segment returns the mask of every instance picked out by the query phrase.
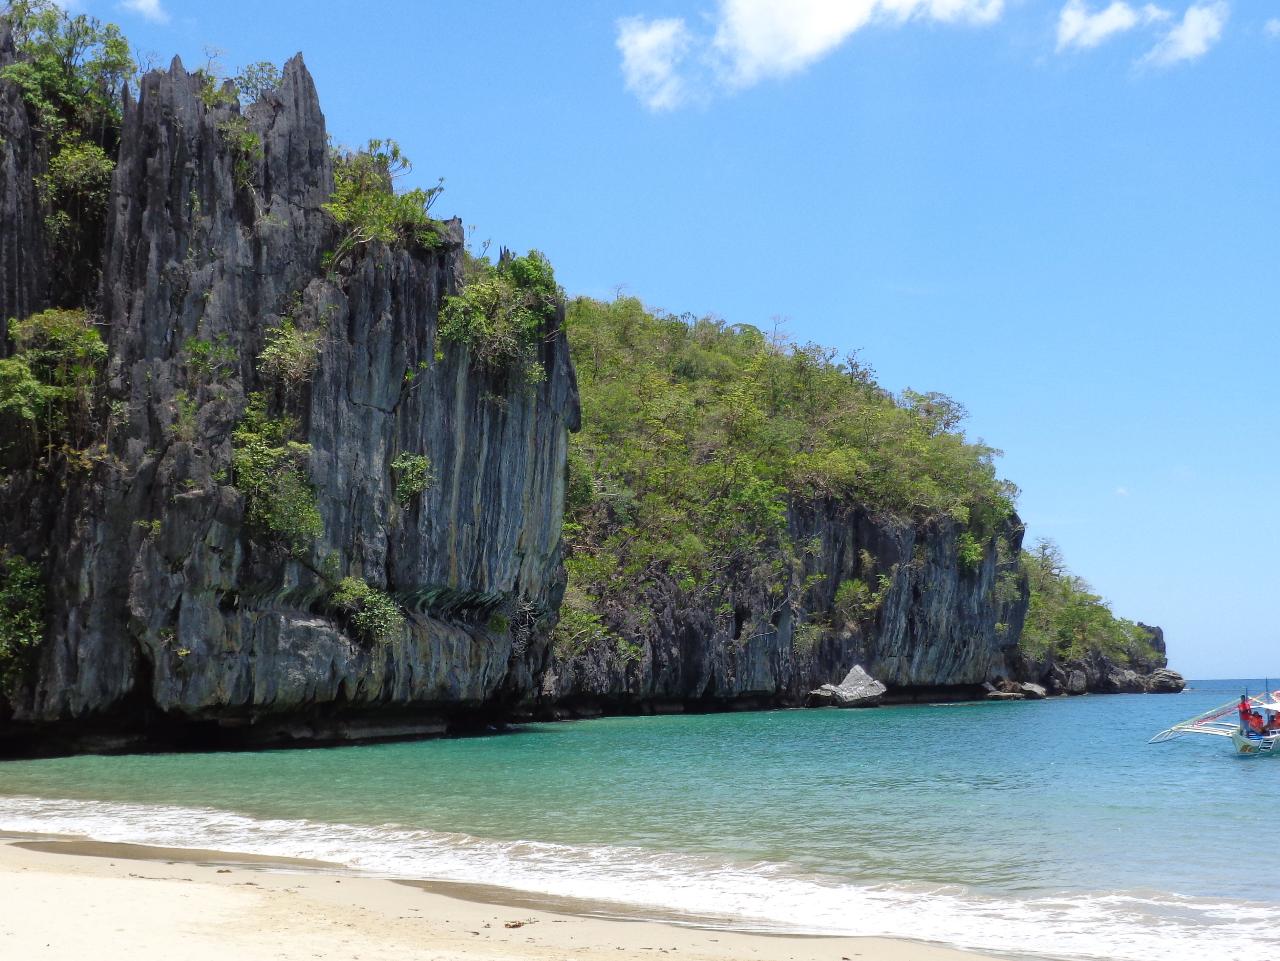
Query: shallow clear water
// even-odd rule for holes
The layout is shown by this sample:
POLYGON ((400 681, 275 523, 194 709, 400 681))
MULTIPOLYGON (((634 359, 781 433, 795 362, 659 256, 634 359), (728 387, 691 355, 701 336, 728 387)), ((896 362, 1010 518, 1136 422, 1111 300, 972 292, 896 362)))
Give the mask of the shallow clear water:
POLYGON ((75 832, 105 839, 320 858, 379 873, 485 883, 732 921, 745 927, 911 937, 995 951, 1067 958, 1264 959, 1280 957, 1280 875, 1274 830, 1280 793, 1280 760, 1234 758, 1225 739, 1189 738, 1159 746, 1144 743, 1158 729, 1239 695, 1243 682, 1197 682, 1195 691, 1174 696, 1123 695, 1037 702, 612 719, 525 727, 519 734, 322 750, 68 758, 0 764, 0 830, 75 832))

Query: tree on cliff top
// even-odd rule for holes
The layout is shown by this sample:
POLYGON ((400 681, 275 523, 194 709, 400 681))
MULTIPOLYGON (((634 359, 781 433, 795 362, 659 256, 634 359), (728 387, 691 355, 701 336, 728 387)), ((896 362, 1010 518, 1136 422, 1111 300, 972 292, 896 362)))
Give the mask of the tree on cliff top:
POLYGON ((48 150, 48 170, 36 180, 45 209, 46 232, 51 251, 53 301, 69 306, 83 305, 94 295, 105 221, 107 195, 120 133, 123 88, 134 76, 136 68, 119 28, 83 14, 72 14, 50 0, 12 0, 0 13, 11 26, 18 60, 0 71, 0 78, 17 85, 31 114, 35 132, 48 150))
POLYGON ((1060 661, 1077 660, 1096 650, 1119 663, 1154 662, 1160 658, 1152 646, 1150 633, 1132 621, 1116 617, 1108 605, 1085 581, 1068 570, 1058 547, 1053 541, 1041 537, 1030 551, 1023 551, 1021 565, 1029 580, 1031 599, 1019 647, 1035 658, 1053 657, 1060 661))
POLYGON ((395 140, 372 139, 363 150, 335 153, 334 194, 324 207, 345 231, 330 258, 334 267, 374 242, 395 246, 433 246, 440 241, 440 235, 428 211, 443 188, 443 179, 434 187, 413 189, 399 194, 395 188, 396 180, 411 171, 412 165, 395 140))
POLYGON ((737 578, 784 584, 808 545, 792 543, 787 528, 787 504, 793 500, 842 499, 910 519, 952 517, 981 554, 1013 510, 1014 487, 996 476, 993 449, 956 432, 964 408, 942 395, 909 393, 896 401, 855 357, 838 362, 833 351, 811 344, 790 344, 747 325, 732 326, 714 318, 654 314, 632 297, 607 303, 580 297, 569 304, 567 325, 584 409, 583 429, 571 442, 565 530, 570 580, 569 602, 589 611, 633 612, 643 609, 642 594, 651 585, 673 580, 689 599, 715 609, 737 578))

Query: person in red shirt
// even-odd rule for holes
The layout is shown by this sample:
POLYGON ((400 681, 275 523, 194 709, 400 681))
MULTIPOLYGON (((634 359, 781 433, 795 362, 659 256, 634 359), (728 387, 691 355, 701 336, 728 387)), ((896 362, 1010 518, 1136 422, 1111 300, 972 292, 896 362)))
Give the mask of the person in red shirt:
POLYGON ((1262 733, 1266 726, 1261 713, 1252 710, 1251 703, 1246 695, 1242 695, 1238 708, 1242 732, 1247 733, 1251 731, 1257 733, 1262 733))

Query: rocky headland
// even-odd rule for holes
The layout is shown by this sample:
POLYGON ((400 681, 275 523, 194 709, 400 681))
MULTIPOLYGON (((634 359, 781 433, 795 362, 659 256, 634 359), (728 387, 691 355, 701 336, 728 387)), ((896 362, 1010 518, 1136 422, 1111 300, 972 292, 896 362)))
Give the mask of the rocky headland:
MULTIPOLYGON (((74 311, 101 340, 101 356, 84 360, 88 399, 56 428, 31 415, 33 442, 9 425, 0 480, 0 541, 14 599, 20 580, 39 600, 40 636, 25 646, 10 637, 0 694, 0 753, 307 742, 430 734, 518 718, 1017 695, 1030 683, 1050 693, 1180 690, 1181 679, 1165 669, 1163 634, 1152 628, 1154 658, 1120 664, 1099 653, 1076 660, 1029 656, 1018 647, 1031 591, 1018 563, 1024 529, 1014 513, 975 535, 953 516, 906 517, 839 496, 790 496, 784 516, 786 537, 807 548, 788 564, 724 570, 714 604, 674 574, 650 581, 626 608, 602 607, 602 623, 625 644, 557 645, 554 635, 566 588, 563 537, 568 449, 582 416, 562 304, 537 316, 527 359, 540 376, 515 378, 445 328, 449 301, 467 289, 472 268, 458 221, 438 221, 402 244, 373 240, 352 248, 333 208, 336 169, 314 83, 299 55, 250 103, 179 63, 147 74, 121 100, 101 230, 76 247, 84 261, 70 271, 45 242, 50 201, 36 188, 50 169, 50 145, 17 83, 0 78, 0 360, 12 376, 39 370, 32 350, 74 311), (876 584, 874 602, 843 603, 840 586, 876 584), (40 315, 44 328, 12 328, 40 315)), ((0 23, 0 71, 22 60, 6 26, 0 23)))

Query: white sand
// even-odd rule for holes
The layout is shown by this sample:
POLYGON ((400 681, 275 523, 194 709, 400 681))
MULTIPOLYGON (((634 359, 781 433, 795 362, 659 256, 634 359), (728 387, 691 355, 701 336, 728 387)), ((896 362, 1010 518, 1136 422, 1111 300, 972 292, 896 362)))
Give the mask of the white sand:
POLYGON ((337 959, 416 961, 420 959, 556 959, 560 961, 626 961, 671 955, 691 961, 733 959, 776 961, 975 961, 979 955, 904 941, 769 936, 697 929, 647 921, 607 920, 462 899, 384 879, 344 876, 295 865, 290 871, 226 854, 229 866, 201 862, 224 856, 69 841, 42 845, 49 850, 32 850, 11 839, 0 844, 0 959, 84 961, 242 961, 337 959))

